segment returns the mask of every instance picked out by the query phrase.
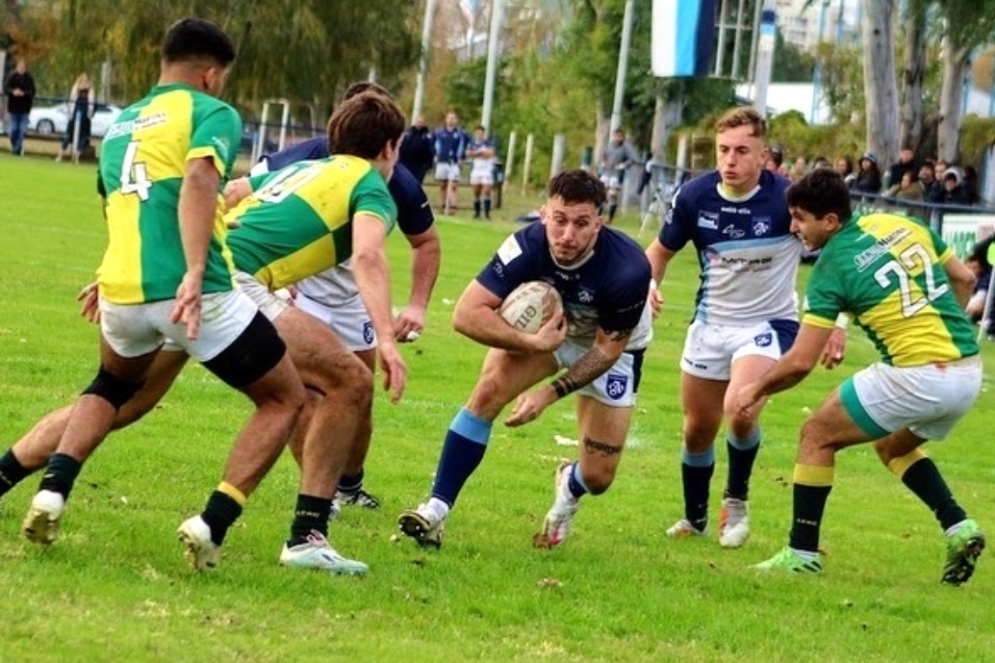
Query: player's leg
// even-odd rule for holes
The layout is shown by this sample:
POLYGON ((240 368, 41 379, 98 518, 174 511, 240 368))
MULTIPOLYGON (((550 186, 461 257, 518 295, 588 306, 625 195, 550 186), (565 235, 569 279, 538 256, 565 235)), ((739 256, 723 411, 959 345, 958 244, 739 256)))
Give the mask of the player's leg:
POLYGON ((436 163, 434 176, 439 189, 439 209, 444 213, 448 213, 449 170, 446 163, 440 161, 436 163))
POLYGON ((489 220, 490 216, 492 200, 491 197, 492 185, 492 176, 489 172, 482 175, 483 179, 483 183, 481 185, 481 194, 483 209, 484 219, 489 220))
POLYGON ((477 173, 471 171, 470 178, 470 183, 473 194, 473 209, 474 211, 473 218, 478 220, 481 216, 482 206, 481 192, 482 194, 482 186, 479 181, 477 173))
POLYGON ((489 441, 493 422, 504 407, 524 391, 542 379, 556 373, 557 361, 552 353, 538 354, 517 354, 498 349, 490 349, 485 357, 480 376, 468 401, 451 422, 444 440, 430 499, 417 509, 403 512, 399 519, 400 530, 423 545, 440 546, 443 522, 454 505, 465 483, 482 461, 489 441))
MULTIPOLYGON (((562 463, 556 472, 554 501, 544 520, 542 531, 533 538, 533 545, 540 547, 553 547, 561 544, 568 534, 581 497, 586 494, 599 495, 607 491, 614 479, 628 432, 642 370, 644 350, 624 352, 610 369, 580 390, 577 395, 577 414, 580 438, 579 458, 576 463, 562 463)), ((556 352, 563 365, 570 365, 587 350, 571 348, 569 344, 556 352)))
POLYGON ((311 417, 304 432, 301 457, 302 473, 290 534, 280 558, 281 563, 339 573, 366 573, 366 565, 342 557, 327 543, 328 523, 336 486, 350 456, 360 420, 369 420, 373 388, 372 373, 331 331, 312 316, 291 307, 276 316, 275 325, 302 380, 313 396, 311 417))
MULTIPOLYGON (((336 501, 342 505, 356 505, 371 509, 378 509, 381 501, 364 489, 365 472, 365 461, 369 451, 372 437, 372 409, 368 409, 365 414, 358 423, 350 454, 338 483, 336 501)), ((369 371, 371 376, 375 374, 376 349, 353 352, 369 371)), ((371 391, 374 386, 371 382, 371 391)))
POLYGON ((458 191, 460 176, 460 165, 457 163, 451 163, 449 167, 448 209, 454 213, 458 210, 458 191))
POLYGON ((304 404, 304 388, 283 342, 273 325, 241 289, 231 292, 204 296, 204 310, 213 314, 204 316, 199 339, 185 344, 186 350, 226 384, 246 394, 255 405, 255 411, 238 435, 227 460, 222 482, 209 498, 203 513, 182 523, 177 533, 186 547, 186 559, 196 570, 208 570, 216 565, 220 555, 220 547, 228 531, 240 515, 245 502, 268 472, 282 451, 304 404))
MULTIPOLYGON (((18 483, 35 471, 44 467, 56 450, 73 410, 73 406, 67 406, 48 413, 0 458, 0 497, 5 494, 18 483)), ((153 408, 166 393, 186 363, 187 355, 181 351, 160 351, 152 363, 142 388, 117 411, 110 430, 120 429, 138 420, 153 408)))
POLYGON ((101 301, 101 324, 100 367, 96 377, 76 401, 54 453, 48 460, 45 473, 23 523, 22 532, 30 541, 48 544, 55 540, 65 505, 84 463, 110 431, 117 411, 138 391, 162 342, 162 336, 147 321, 148 306, 119 307, 101 301))

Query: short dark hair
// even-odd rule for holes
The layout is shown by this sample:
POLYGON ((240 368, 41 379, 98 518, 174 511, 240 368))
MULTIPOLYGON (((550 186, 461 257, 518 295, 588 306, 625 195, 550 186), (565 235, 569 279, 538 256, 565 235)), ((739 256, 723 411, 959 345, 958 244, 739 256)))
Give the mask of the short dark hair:
POLYGON ((852 209, 849 190, 842 175, 831 169, 815 169, 791 185, 786 192, 786 201, 789 208, 796 207, 811 213, 818 218, 822 218, 831 213, 835 213, 842 224, 846 222, 852 214, 852 209))
POLYGON ((397 143, 405 129, 405 121, 404 114, 393 99, 373 90, 368 90, 341 102, 334 112, 328 124, 328 132, 329 144, 334 146, 334 153, 351 155, 367 159, 375 159, 386 145, 397 143))
POLYGON ((161 49, 161 57, 166 62, 172 63, 205 58, 211 59, 226 67, 234 61, 236 53, 232 40, 220 27, 203 19, 188 17, 173 23, 167 30, 161 49))
POLYGON ((550 198, 559 197, 567 204, 590 203, 600 209, 606 200, 607 196, 605 185, 594 175, 583 169, 573 169, 562 172, 550 179, 548 186, 548 194, 550 198))
POLYGON ((374 91, 393 100, 393 95, 384 87, 372 81, 359 81, 349 85, 343 95, 342 100, 345 101, 364 92, 370 91, 374 91))

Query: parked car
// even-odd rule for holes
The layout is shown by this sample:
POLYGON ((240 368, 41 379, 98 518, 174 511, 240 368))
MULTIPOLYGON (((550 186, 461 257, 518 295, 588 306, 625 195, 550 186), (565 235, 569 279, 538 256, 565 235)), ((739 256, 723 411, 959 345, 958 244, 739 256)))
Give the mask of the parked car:
MULTIPOLYGON (((53 106, 33 108, 30 113, 28 127, 29 131, 43 135, 60 135, 65 132, 69 123, 69 112, 65 103, 61 103, 53 106)), ((91 120, 91 137, 102 137, 123 109, 116 105, 97 104, 91 120)))

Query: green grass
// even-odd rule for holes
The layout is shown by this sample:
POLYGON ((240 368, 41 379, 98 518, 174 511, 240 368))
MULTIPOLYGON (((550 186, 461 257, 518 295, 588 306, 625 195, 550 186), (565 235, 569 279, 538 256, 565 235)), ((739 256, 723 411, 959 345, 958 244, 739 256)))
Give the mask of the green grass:
MULTIPOLYGON (((974 580, 957 590, 938 584, 944 545, 932 516, 879 463, 869 447, 843 453, 825 523, 826 573, 818 578, 759 575, 749 568, 783 546, 790 517, 790 481, 798 426, 841 379, 874 360, 873 348, 854 330, 846 364, 832 373, 819 369, 801 386, 775 397, 764 414, 765 443, 752 484, 754 536, 743 550, 723 551, 714 539, 670 542, 663 532, 681 513, 678 360, 698 275, 690 250, 679 255, 666 282, 667 303, 649 351, 632 435, 616 483, 605 497, 584 499, 571 540, 556 551, 535 551, 529 545, 552 498, 552 469, 575 450, 555 445, 554 435, 577 436, 571 403, 558 404, 529 426, 511 430, 498 425, 485 460, 451 516, 445 545, 439 553, 418 551, 409 541, 391 542, 397 512, 417 504, 428 490, 445 429, 474 384, 484 350, 450 330, 451 306, 514 224, 508 219, 540 202, 510 194, 495 223, 442 219, 443 265, 424 335, 404 350, 411 376, 405 399, 396 407, 378 395, 374 442, 367 468, 369 489, 385 501, 381 513, 349 509, 330 531, 334 546, 372 567, 366 579, 340 578, 281 568, 275 563, 292 515, 297 476, 294 464, 284 457, 258 490, 228 541, 217 573, 196 576, 183 563, 173 530, 200 507, 217 481, 235 432, 249 414, 248 403, 196 366, 189 367, 156 412, 134 427, 113 435, 86 467, 73 494, 59 541, 48 549, 29 544, 18 535, 21 519, 37 485, 33 477, 0 500, 0 662, 167 661, 709 661, 726 662, 995 660, 995 637, 990 606, 995 584, 995 563, 984 557, 974 580)), ((0 154, 0 260, 6 276, 0 302, 0 449, 12 443, 46 411, 69 402, 91 378, 96 366, 96 330, 79 318, 74 297, 99 263, 106 235, 93 187, 93 168, 0 154)), ((946 442, 929 446, 961 502, 989 531, 995 531, 995 450, 991 447, 992 384, 989 380, 979 402, 946 442)), ((397 301, 406 298, 408 261, 402 238, 390 238, 397 301)), ((712 501, 715 512, 725 470, 725 455, 721 452, 712 501)), ((637 220, 628 215, 620 226, 633 231, 637 220)), ((991 344, 984 348, 989 367, 995 358, 991 344)))

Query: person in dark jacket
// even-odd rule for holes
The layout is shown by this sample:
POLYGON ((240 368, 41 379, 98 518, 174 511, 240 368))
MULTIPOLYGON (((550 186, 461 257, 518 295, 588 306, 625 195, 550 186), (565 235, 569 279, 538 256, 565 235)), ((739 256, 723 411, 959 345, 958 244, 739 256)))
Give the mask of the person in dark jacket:
POLYGON ((35 83, 32 75, 27 70, 26 60, 18 59, 14 70, 7 78, 4 88, 7 95, 7 107, 10 125, 8 131, 13 155, 23 155, 23 142, 27 131, 30 111, 31 111, 35 94, 35 83))
POLYGON ((851 188, 853 192, 862 193, 867 193, 876 195, 881 192, 882 184, 882 179, 875 154, 871 152, 865 152, 861 157, 859 161, 859 171, 855 180, 851 188))
POLYGON ((412 125, 403 135, 399 150, 399 162, 405 166, 417 179, 419 183, 423 182, 424 178, 433 165, 435 156, 435 138, 427 125, 423 116, 417 114, 412 125))

